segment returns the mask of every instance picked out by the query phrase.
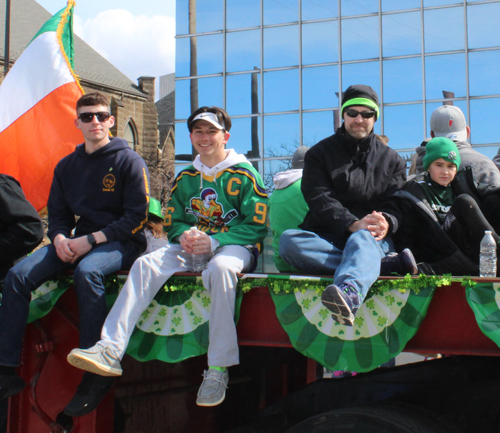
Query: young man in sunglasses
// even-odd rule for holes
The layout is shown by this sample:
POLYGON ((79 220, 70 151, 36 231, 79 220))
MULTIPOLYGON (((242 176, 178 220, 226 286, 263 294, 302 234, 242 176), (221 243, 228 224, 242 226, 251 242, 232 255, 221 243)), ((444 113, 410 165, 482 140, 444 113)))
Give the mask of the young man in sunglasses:
POLYGON ((280 242, 280 256, 290 265, 309 274, 334 274, 333 284, 327 287, 322 296, 322 303, 332 312, 334 320, 342 324, 352 326, 355 315, 370 287, 381 273, 381 259, 383 272, 416 273, 416 265, 410 253, 406 252, 397 256, 385 259, 385 255, 392 249, 392 243, 385 238, 390 224, 382 214, 375 211, 378 205, 392 193, 404 185, 406 178, 406 168, 404 160, 392 149, 376 138, 373 129, 379 114, 378 96, 371 87, 364 85, 352 85, 344 92, 341 111, 344 123, 333 135, 317 143, 306 153, 301 189, 310 210, 299 227, 303 230, 289 230, 283 233, 280 242))
MULTIPOLYGON (((148 196, 148 172, 144 160, 130 148, 125 140, 118 138, 110 138, 109 131, 114 124, 107 99, 99 93, 92 93, 83 96, 77 101, 75 126, 82 131, 84 142, 76 147, 75 151, 62 159, 56 166, 48 202, 49 227, 48 235, 52 243, 38 250, 10 270, 5 280, 2 301, 0 308, 0 401, 21 391, 26 384, 14 371, 19 364, 24 331, 28 315, 31 293, 46 281, 65 271, 73 270, 74 287, 78 300, 80 320, 80 346, 91 347, 100 339, 100 334, 107 312, 104 282, 105 276, 130 267, 146 246, 143 228, 147 218, 148 196)), ((113 379, 86 372, 76 393, 64 412, 70 416, 81 416, 93 410, 113 384, 113 379)))

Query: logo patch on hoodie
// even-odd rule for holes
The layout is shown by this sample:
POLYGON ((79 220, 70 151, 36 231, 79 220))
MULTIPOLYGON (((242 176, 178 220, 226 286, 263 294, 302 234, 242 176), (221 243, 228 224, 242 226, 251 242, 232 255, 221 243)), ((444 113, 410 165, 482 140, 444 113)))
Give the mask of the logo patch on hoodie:
POLYGON ((186 213, 195 216, 197 219, 197 223, 200 230, 203 230, 203 227, 212 229, 219 228, 221 232, 228 232, 226 225, 239 214, 235 209, 228 212, 224 215, 224 210, 222 204, 217 201, 218 196, 216 191, 211 188, 205 188, 201 193, 199 197, 195 197, 191 198, 190 203, 191 206, 185 209, 186 213))
POLYGON ((116 180, 113 174, 107 174, 103 179, 103 184, 104 186, 103 191, 105 191, 114 192, 114 188, 113 188, 116 182, 116 180))

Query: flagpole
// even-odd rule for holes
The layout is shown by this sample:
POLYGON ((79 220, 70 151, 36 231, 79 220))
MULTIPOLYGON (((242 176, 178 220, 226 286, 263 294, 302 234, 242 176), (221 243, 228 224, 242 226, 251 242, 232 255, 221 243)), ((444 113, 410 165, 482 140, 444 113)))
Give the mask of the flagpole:
MULTIPOLYGON (((67 6, 47 20, 19 56, 6 62, 10 69, 0 85, 0 144, 8 143, 9 151, 3 152, 0 161, 0 173, 9 174, 21 183, 26 197, 38 211, 46 206, 55 167, 60 160, 75 150, 75 143, 81 142, 81 132, 74 126, 75 104, 84 92, 79 84, 71 63, 74 51, 72 29, 72 22, 75 0, 69 0, 67 6), (44 134, 48 128, 51 132, 47 138, 44 134)), ((10 26, 11 32, 14 24, 12 20, 15 2, 10 0, 10 26)), ((0 8, 6 10, 7 0, 0 8)), ((0 61, 4 55, 0 52, 0 61)), ((0 70, 0 79, 4 72, 0 70)))
POLYGON ((4 62, 4 77, 6 76, 9 70, 10 58, 10 6, 11 2, 10 0, 6 0, 6 16, 5 31, 4 62))

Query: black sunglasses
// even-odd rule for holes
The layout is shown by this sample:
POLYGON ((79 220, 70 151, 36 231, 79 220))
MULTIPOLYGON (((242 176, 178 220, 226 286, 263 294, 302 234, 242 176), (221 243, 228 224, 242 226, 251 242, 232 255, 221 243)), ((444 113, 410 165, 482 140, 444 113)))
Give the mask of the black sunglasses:
POLYGON ((96 116, 98 121, 100 122, 104 122, 108 120, 111 116, 111 114, 107 112, 100 112, 94 113, 84 112, 86 113, 82 113, 78 116, 80 120, 84 123, 89 123, 93 120, 94 116, 96 116))
POLYGON ((372 117, 375 115, 375 111, 358 111, 354 109, 349 108, 345 110, 345 112, 348 116, 352 118, 356 118, 359 114, 360 116, 361 114, 362 118, 367 119, 372 117))

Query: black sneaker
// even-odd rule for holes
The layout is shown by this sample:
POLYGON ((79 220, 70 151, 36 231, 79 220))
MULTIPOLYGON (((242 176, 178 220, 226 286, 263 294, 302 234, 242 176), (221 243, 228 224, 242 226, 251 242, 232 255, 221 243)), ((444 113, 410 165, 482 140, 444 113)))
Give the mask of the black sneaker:
POLYGON ((391 276, 396 275, 403 276, 407 274, 414 275, 418 275, 418 269, 417 264, 411 250, 406 248, 399 254, 392 253, 384 257, 381 261, 381 265, 380 276, 391 276))
POLYGON ((114 383, 114 378, 112 377, 101 376, 89 372, 85 372, 81 382, 77 389, 76 394, 65 408, 64 413, 69 416, 82 416, 91 412, 98 406, 102 399, 112 387, 114 383))
POLYGON ((359 297, 358 291, 354 287, 349 284, 342 284, 338 286, 333 284, 328 286, 327 286, 321 296, 322 303, 326 308, 332 312, 332 316, 335 321, 343 325, 352 326, 354 322, 354 317, 361 303, 359 297))
POLYGON ((51 426, 54 432, 72 432, 74 425, 73 420, 74 419, 63 412, 60 412, 57 416, 55 421, 56 425, 51 426), (59 430, 56 429, 59 428, 59 430))
POLYGON ((26 385, 23 379, 22 379, 15 373, 7 375, 0 373, 0 400, 6 399, 22 391, 26 385))
POLYGON ((431 275, 436 275, 436 273, 433 269, 431 265, 428 263, 423 262, 417 264, 418 272, 418 274, 431 275))

